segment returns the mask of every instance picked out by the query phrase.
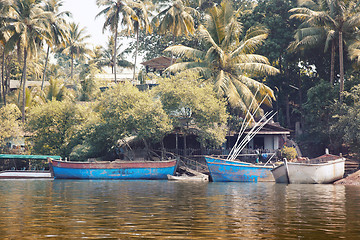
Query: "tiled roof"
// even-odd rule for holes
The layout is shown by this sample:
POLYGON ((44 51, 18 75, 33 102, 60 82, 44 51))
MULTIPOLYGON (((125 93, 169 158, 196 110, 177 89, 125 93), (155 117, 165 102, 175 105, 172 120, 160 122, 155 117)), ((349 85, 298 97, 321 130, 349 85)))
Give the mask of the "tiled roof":
MULTIPOLYGON (((147 67, 153 68, 157 70, 163 70, 170 66, 171 64, 171 57, 168 57, 162 56, 160 57, 151 59, 147 61, 140 63, 143 65, 147 67)), ((173 59, 173 64, 175 61, 175 59, 173 59)))

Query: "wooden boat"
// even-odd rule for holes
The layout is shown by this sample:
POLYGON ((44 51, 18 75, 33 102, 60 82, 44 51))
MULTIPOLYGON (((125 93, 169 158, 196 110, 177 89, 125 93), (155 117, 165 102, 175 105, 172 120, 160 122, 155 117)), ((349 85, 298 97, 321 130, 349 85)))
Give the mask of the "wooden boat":
POLYGON ((27 170, 7 170, 3 171, 0 171, 0 179, 31 179, 48 178, 52 178, 51 172, 49 171, 45 171, 27 170))
POLYGON ((285 160, 283 164, 273 169, 272 173, 277 183, 305 184, 312 184, 331 183, 342 178, 344 174, 345 163, 345 159, 341 157, 329 154, 325 154, 317 158, 309 160, 302 162, 289 162, 285 160))
POLYGON ((194 181, 203 181, 208 182, 209 180, 209 179, 208 175, 202 174, 203 175, 189 176, 185 174, 184 175, 178 176, 171 175, 167 175, 168 180, 175 181, 183 181, 187 182, 194 181))
POLYGON ((173 175, 175 171, 177 160, 161 161, 121 161, 117 160, 112 162, 106 161, 92 161, 82 162, 60 161, 49 158, 49 165, 54 177, 58 179, 135 179, 167 179, 167 175, 173 175))
POLYGON ((232 161, 224 159, 217 158, 211 157, 205 157, 206 162, 208 166, 211 178, 213 182, 264 182, 275 181, 271 173, 272 166, 266 166, 237 161, 232 161))

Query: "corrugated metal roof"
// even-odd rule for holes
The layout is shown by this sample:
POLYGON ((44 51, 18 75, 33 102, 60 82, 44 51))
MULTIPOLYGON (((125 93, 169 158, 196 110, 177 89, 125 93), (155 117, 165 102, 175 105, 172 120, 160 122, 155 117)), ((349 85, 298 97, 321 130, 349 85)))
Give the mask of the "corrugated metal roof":
POLYGON ((41 155, 26 155, 8 154, 0 154, 0 159, 32 159, 45 160, 49 157, 50 158, 52 158, 56 160, 60 160, 62 158, 59 156, 41 155))

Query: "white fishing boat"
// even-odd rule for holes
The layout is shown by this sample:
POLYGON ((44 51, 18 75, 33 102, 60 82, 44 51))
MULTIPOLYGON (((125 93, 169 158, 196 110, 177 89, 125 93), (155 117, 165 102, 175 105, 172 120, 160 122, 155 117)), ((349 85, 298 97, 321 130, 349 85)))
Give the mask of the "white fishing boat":
POLYGON ((279 183, 304 184, 318 184, 331 183, 342 178, 344 174, 345 166, 345 158, 339 156, 328 154, 326 154, 316 158, 299 162, 289 162, 285 159, 283 164, 271 170, 276 182, 279 183))
POLYGON ((0 179, 18 179, 41 178, 52 178, 50 171, 41 171, 23 170, 25 171, 19 170, 7 170, 5 171, 0 171, 0 179))
POLYGON ((208 175, 205 174, 193 176, 189 176, 185 174, 184 174, 180 176, 168 175, 167 176, 168 180, 175 181, 186 181, 184 182, 199 181, 208 182, 209 180, 209 179, 208 175))

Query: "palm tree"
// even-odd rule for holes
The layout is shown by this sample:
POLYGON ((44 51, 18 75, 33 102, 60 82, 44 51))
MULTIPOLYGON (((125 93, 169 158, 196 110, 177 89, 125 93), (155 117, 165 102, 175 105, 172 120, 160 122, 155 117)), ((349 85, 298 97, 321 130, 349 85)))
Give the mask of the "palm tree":
POLYGON ((67 35, 66 29, 67 25, 65 19, 62 17, 67 16, 71 16, 70 12, 66 11, 64 11, 60 12, 60 9, 63 4, 62 0, 47 0, 44 7, 44 10, 52 14, 48 18, 49 24, 49 30, 51 34, 51 38, 48 39, 47 44, 47 50, 44 69, 42 80, 41 90, 43 90, 45 81, 48 61, 50 49, 50 47, 56 47, 61 45, 62 44, 64 45, 67 35))
MULTIPOLYGON (((307 48, 311 48, 316 47, 324 43, 324 52, 328 51, 329 44, 331 44, 331 61, 330 80, 330 84, 333 85, 334 81, 335 50, 336 46, 336 37, 334 31, 323 26, 318 26, 311 24, 319 18, 325 14, 323 13, 328 11, 327 6, 328 8, 327 2, 322 1, 316 2, 306 0, 300 4, 304 5, 317 10, 315 11, 310 11, 306 14, 294 14, 289 17, 292 18, 297 18, 303 21, 303 22, 296 31, 294 36, 295 40, 289 44, 288 50, 291 52, 296 51, 302 51, 307 48)), ((293 8, 290 12, 294 12, 293 8)))
MULTIPOLYGON (((199 50, 181 45, 169 47, 164 51, 169 51, 192 60, 189 61, 177 63, 169 67, 168 71, 174 72, 184 70, 199 72, 205 80, 212 83, 219 97, 226 97, 232 107, 243 113, 248 110, 253 99, 258 98, 256 102, 260 102, 266 96, 265 104, 271 105, 271 99, 275 99, 273 91, 268 87, 254 78, 269 74, 275 74, 279 71, 270 65, 267 58, 253 53, 263 42, 267 36, 267 31, 259 29, 248 30, 240 42, 240 37, 242 33, 242 27, 237 17, 239 12, 234 10, 229 2, 223 1, 219 7, 215 6, 209 9, 205 26, 199 25, 199 36, 206 46, 206 51, 199 50)), ((258 107, 254 103, 253 108, 258 107)))
POLYGON ((92 49, 87 48, 87 43, 83 42, 87 39, 90 38, 90 35, 85 35, 86 33, 86 29, 84 28, 79 29, 79 24, 74 23, 70 23, 69 26, 69 33, 68 38, 65 44, 65 48, 61 50, 63 53, 69 55, 71 59, 71 69, 70 76, 71 80, 73 80, 74 70, 74 62, 75 58, 82 59, 86 58, 86 55, 91 55, 93 54, 91 50, 92 49))
MULTIPOLYGON (((116 63, 117 51, 117 42, 119 27, 119 23, 121 19, 121 25, 127 26, 129 30, 133 30, 133 25, 131 19, 136 14, 131 7, 134 1, 128 0, 97 0, 96 3, 99 7, 106 7, 95 16, 98 17, 104 15, 105 17, 105 21, 103 27, 104 32, 108 27, 114 35, 114 45, 113 62, 116 63)), ((116 69, 116 64, 114 64, 114 80, 117 84, 116 69)))
POLYGON ((0 3, 0 44, 1 44, 3 48, 2 57, 1 82, 0 91, 0 99, 2 95, 4 105, 6 105, 6 101, 5 82, 5 77, 4 79, 5 71, 5 63, 6 53, 8 49, 5 48, 7 41, 9 38, 8 32, 7 31, 3 31, 3 27, 4 28, 6 23, 6 19, 9 13, 10 5, 9 1, 1 0, 0 3))
POLYGON ((134 62, 133 77, 133 81, 135 81, 136 66, 137 60, 138 51, 139 43, 139 30, 145 30, 146 33, 151 33, 152 31, 148 16, 147 7, 150 3, 147 2, 146 4, 140 1, 139 1, 134 4, 133 9, 136 15, 136 16, 132 18, 134 30, 136 37, 136 42, 135 57, 134 62))
POLYGON ((357 1, 351 0, 345 3, 344 1, 340 0, 330 0, 326 1, 325 10, 321 11, 314 11, 306 7, 295 8, 290 11, 294 12, 293 17, 294 17, 307 22, 311 26, 316 27, 320 27, 324 28, 326 32, 330 33, 330 36, 335 36, 338 40, 338 46, 340 73, 340 101, 341 103, 343 98, 344 84, 344 67, 343 58, 344 52, 343 47, 344 43, 352 42, 356 35, 358 31, 358 27, 360 24, 360 13, 358 10, 357 1))
MULTIPOLYGON (((197 11, 191 7, 187 7, 182 0, 175 0, 172 5, 168 6, 165 10, 161 11, 158 15, 154 17, 152 21, 158 26, 158 31, 160 34, 164 34, 168 33, 172 34, 173 38, 173 45, 175 45, 175 38, 184 34, 187 36, 195 33, 194 22, 192 15, 198 15, 197 11)), ((171 62, 172 65, 172 59, 171 62)))
MULTIPOLYGON (((111 72, 114 73, 114 66, 113 57, 114 53, 113 49, 114 45, 114 38, 113 36, 109 36, 106 48, 100 47, 95 48, 94 55, 95 53, 95 58, 92 59, 92 62, 96 64, 99 70, 101 70, 101 67, 105 66, 109 66, 111 68, 111 72)), ((127 51, 120 52, 121 45, 120 43, 118 47, 117 45, 117 53, 116 60, 117 66, 119 66, 125 68, 132 68, 133 64, 125 59, 125 54, 127 54, 127 51)))
POLYGON ((27 61, 37 54, 38 49, 41 45, 41 40, 49 38, 47 22, 48 15, 41 7, 39 1, 35 0, 17 0, 11 5, 12 13, 9 18, 9 24, 6 29, 12 31, 12 34, 8 42, 9 46, 15 46, 15 44, 22 46, 23 50, 23 59, 22 82, 23 97, 22 108, 22 120, 24 123, 25 119, 26 82, 27 68, 27 61))

